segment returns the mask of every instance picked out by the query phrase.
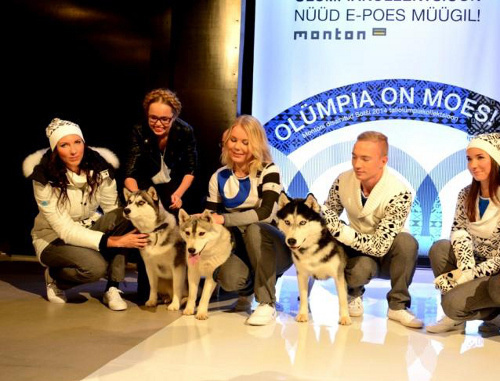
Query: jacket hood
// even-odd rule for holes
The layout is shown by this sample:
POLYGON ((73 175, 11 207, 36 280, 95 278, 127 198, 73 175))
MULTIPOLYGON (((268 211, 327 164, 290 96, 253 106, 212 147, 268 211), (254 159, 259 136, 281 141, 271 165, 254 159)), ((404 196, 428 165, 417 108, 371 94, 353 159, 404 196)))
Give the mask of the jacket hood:
MULTIPOLYGON (((33 176, 36 168, 39 164, 44 165, 44 161, 48 159, 51 151, 49 147, 44 149, 41 149, 27 156, 24 160, 22 166, 23 173, 26 178, 29 178, 33 176)), ((114 170, 119 168, 119 160, 117 156, 110 150, 106 148, 100 147, 89 147, 91 151, 92 151, 99 155, 107 165, 111 166, 114 170)))

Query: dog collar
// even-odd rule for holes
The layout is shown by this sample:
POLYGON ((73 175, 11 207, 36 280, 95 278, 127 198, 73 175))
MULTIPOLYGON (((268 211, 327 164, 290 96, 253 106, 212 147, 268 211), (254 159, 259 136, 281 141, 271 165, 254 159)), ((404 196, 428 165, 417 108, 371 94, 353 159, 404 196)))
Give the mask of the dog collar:
POLYGON ((168 223, 164 223, 160 225, 153 230, 152 233, 156 232, 165 228, 168 227, 168 223))

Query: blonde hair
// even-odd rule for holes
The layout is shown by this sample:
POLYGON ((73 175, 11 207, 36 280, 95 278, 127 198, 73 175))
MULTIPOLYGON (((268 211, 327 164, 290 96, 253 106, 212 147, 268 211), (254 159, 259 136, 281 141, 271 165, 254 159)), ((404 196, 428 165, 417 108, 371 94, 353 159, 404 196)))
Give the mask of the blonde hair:
POLYGON ((366 131, 357 136, 357 141, 369 141, 379 143, 381 144, 382 152, 383 156, 387 156, 388 154, 388 148, 389 148, 387 136, 379 132, 375 131, 366 131))
POLYGON ((149 108, 152 103, 157 103, 157 102, 165 104, 171 107, 175 117, 178 117, 181 111, 182 107, 181 103, 174 92, 170 90, 162 88, 158 88, 147 93, 143 101, 143 106, 146 117, 149 112, 149 108))
POLYGON ((250 115, 240 115, 232 124, 224 138, 224 143, 221 156, 221 160, 222 164, 234 169, 234 163, 231 159, 227 147, 227 143, 231 136, 232 130, 237 126, 242 127, 248 136, 249 146, 249 150, 252 154, 253 157, 249 164, 249 171, 251 176, 255 176, 258 171, 263 169, 263 163, 267 163, 272 162, 272 157, 269 148, 267 137, 264 129, 258 119, 250 115))

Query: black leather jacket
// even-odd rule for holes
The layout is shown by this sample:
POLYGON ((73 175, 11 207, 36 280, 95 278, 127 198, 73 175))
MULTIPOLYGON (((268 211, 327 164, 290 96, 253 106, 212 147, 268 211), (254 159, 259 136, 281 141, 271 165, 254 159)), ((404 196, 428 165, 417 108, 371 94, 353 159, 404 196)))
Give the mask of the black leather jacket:
MULTIPOLYGON (((148 123, 133 126, 128 154, 125 164, 125 178, 130 177, 136 180, 140 189, 146 189, 153 184, 151 178, 158 173, 161 167, 161 154, 158 144, 157 138, 151 130, 148 123)), ((197 168, 197 152, 196 143, 192 127, 181 119, 176 119, 173 123, 170 130, 164 157, 164 162, 171 170, 170 175, 172 185, 178 186, 186 174, 195 175, 197 168)))

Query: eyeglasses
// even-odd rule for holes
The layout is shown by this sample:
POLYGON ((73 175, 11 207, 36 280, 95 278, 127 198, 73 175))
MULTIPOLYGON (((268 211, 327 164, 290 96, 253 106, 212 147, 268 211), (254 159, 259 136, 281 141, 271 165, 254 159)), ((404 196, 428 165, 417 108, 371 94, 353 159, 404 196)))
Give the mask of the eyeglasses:
POLYGON ((175 117, 174 116, 168 117, 159 117, 154 115, 150 115, 149 117, 148 115, 149 122, 153 125, 154 125, 159 121, 163 126, 167 126, 168 125, 173 121, 175 117))

